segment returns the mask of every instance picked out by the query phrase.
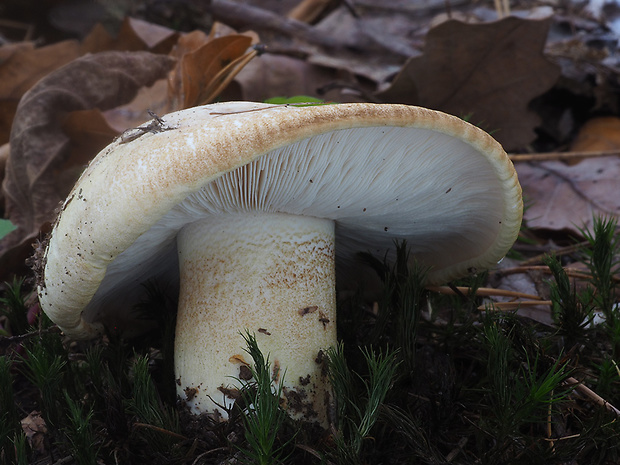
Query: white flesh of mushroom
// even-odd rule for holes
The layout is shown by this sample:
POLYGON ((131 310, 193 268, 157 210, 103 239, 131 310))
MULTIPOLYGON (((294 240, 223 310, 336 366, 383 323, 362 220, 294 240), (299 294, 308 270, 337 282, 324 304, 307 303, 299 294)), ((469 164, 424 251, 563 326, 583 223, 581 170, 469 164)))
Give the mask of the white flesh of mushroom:
POLYGON ((224 408, 231 408, 244 372, 243 366, 252 362, 247 353, 239 349, 245 346, 241 332, 247 330, 255 334, 260 348, 273 364, 273 379, 277 384, 284 376, 284 397, 289 414, 294 418, 316 421, 327 428, 325 403, 329 401, 328 383, 325 378, 322 353, 336 342, 334 222, 329 220, 275 213, 249 213, 225 215, 196 222, 183 228, 177 238, 181 278, 181 284, 175 343, 175 360, 178 392, 195 414, 207 412, 227 418, 224 408))

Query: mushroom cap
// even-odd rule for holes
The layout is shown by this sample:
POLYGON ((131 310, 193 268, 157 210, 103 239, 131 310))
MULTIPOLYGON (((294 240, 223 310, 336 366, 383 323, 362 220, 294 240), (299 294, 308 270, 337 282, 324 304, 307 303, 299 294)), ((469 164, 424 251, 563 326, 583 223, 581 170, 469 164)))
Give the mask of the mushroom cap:
POLYGON ((301 107, 244 102, 231 102, 191 108, 163 116, 163 127, 114 141, 89 164, 64 203, 50 235, 38 291, 42 308, 67 335, 77 338, 93 337, 106 325, 127 317, 144 292, 142 284, 154 278, 178 286, 177 233, 186 223, 227 212, 266 211, 319 217, 335 220, 338 279, 346 279, 359 265, 356 256, 359 251, 390 257, 396 240, 407 240, 412 256, 430 268, 429 283, 439 284, 478 270, 491 268, 505 255, 517 237, 522 217, 522 196, 515 169, 501 146, 484 131, 456 117, 428 109, 402 105, 346 104, 301 107))

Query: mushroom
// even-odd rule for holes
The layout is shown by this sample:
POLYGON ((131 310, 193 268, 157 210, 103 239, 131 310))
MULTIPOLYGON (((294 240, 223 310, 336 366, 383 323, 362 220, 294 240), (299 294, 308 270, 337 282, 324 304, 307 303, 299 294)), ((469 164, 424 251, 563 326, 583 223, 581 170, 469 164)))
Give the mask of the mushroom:
POLYGON ((434 285, 495 265, 509 249, 518 235, 522 213, 521 189, 514 168, 500 145, 485 132, 455 117, 432 110, 402 105, 347 104, 300 107, 231 101, 174 112, 145 126, 150 129, 123 135, 102 151, 87 167, 63 205, 48 240, 38 292, 42 308, 68 337, 93 338, 106 326, 131 322, 131 305, 139 301, 144 281, 156 280, 180 286, 174 358, 178 393, 193 413, 206 413, 223 419, 238 393, 235 379, 247 379, 248 372, 242 331, 251 331, 274 365, 274 380, 283 380, 285 403, 291 416, 328 426, 329 387, 322 364, 324 351, 336 343, 336 282, 345 284, 360 267, 355 254, 367 251, 390 258, 395 240, 407 240, 413 257, 431 268, 427 280, 434 285))

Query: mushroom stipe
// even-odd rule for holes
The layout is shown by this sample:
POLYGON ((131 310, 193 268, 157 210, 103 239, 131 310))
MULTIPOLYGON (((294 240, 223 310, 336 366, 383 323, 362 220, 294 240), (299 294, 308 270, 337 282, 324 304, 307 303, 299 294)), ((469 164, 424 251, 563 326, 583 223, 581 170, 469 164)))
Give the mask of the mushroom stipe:
POLYGON ((372 290, 373 281, 356 256, 361 251, 392 259, 394 240, 407 240, 413 258, 429 269, 428 284, 441 284, 471 272, 493 267, 507 252, 518 235, 522 212, 521 191, 514 168, 501 146, 487 133, 455 117, 423 108, 401 105, 351 104, 300 107, 246 102, 231 102, 192 108, 163 116, 143 125, 138 138, 114 141, 90 163, 62 207, 45 250, 38 292, 42 308, 69 338, 93 338, 106 328, 122 328, 129 334, 141 332, 143 323, 131 309, 142 297, 143 283, 152 280, 165 283, 180 293, 174 354, 178 396, 196 413, 224 419, 239 387, 236 382, 246 365, 236 357, 244 351, 243 331, 250 331, 283 376, 284 403, 292 417, 329 427, 332 398, 321 354, 336 343, 336 285, 342 290, 359 286, 372 290))

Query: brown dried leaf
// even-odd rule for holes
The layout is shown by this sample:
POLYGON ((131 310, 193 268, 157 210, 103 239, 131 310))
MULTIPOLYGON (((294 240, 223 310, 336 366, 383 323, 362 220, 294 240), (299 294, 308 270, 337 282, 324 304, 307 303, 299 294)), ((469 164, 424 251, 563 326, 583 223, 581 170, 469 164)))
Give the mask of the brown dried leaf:
POLYGON ((178 38, 178 33, 165 27, 132 18, 125 18, 116 37, 112 36, 105 28, 102 24, 97 24, 85 38, 81 45, 82 53, 95 53, 114 50, 125 51, 148 51, 165 54, 169 53, 178 38))
POLYGON ((183 100, 182 67, 182 59, 185 55, 194 51, 205 44, 209 41, 209 36, 201 31, 193 31, 189 33, 182 35, 177 42, 170 53, 172 57, 176 58, 177 63, 174 69, 169 73, 168 82, 168 95, 167 99, 170 103, 169 110, 181 108, 183 100))
POLYGON ((152 86, 141 88, 136 96, 132 101, 128 103, 103 112, 107 125, 118 133, 122 132, 127 129, 136 127, 141 125, 150 118, 148 113, 149 109, 160 116, 178 109, 170 106, 168 99, 168 87, 169 83, 167 79, 162 79, 155 82, 152 86))
POLYGON ((376 83, 384 83, 401 69, 407 58, 419 55, 419 51, 416 45, 419 41, 413 37, 419 27, 408 15, 381 14, 376 10, 360 11, 359 15, 354 16, 346 6, 341 5, 312 28, 315 33, 329 38, 339 44, 338 50, 315 47, 308 49, 308 62, 314 65, 346 71, 353 75, 362 77, 376 83))
MULTIPOLYGON (((89 163, 95 153, 96 154, 106 146, 118 135, 119 131, 111 127, 106 119, 100 110, 97 108, 92 109, 73 111, 66 116, 62 124, 62 130, 71 141, 70 147, 62 166, 60 168, 60 173, 68 170, 75 166, 79 169, 89 163)), ((61 186, 67 184, 64 182, 60 182, 61 186)), ((73 175, 70 176, 75 179, 73 175)))
POLYGON ((578 236, 578 229, 584 227, 591 228, 593 215, 615 216, 620 218, 620 159, 616 157, 601 157, 582 160, 578 165, 569 166, 559 161, 534 163, 517 163, 516 168, 528 207, 525 212, 524 218, 528 227, 553 230, 567 230, 578 236))
POLYGON ((211 40, 209 36, 202 31, 196 30, 181 36, 173 48, 171 54, 178 60, 186 54, 194 51, 201 47, 211 40))
POLYGON ((24 95, 17 109, 11 133, 11 151, 3 184, 6 206, 6 216, 19 228, 0 241, 0 264, 11 248, 27 245, 39 232, 41 226, 53 219, 55 208, 67 194, 86 160, 90 159, 95 153, 76 158, 70 158, 70 139, 62 131, 62 123, 70 112, 95 108, 105 109, 115 107, 132 99, 141 87, 150 85, 157 80, 166 76, 174 61, 170 57, 143 52, 105 52, 79 58, 45 77, 24 95))
POLYGON ((47 453, 46 446, 46 437, 48 430, 40 411, 32 411, 29 415, 21 420, 21 427, 25 435, 31 449, 39 454, 43 454, 47 453))
POLYGON ((47 74, 73 60, 79 56, 79 42, 69 40, 36 49, 34 43, 29 42, 7 45, 0 48, 0 144, 8 142, 12 122, 20 99, 26 91, 47 74))
POLYGON ((414 104, 444 111, 460 117, 469 117, 470 121, 488 130, 509 150, 525 146, 535 138, 534 128, 541 123, 539 117, 528 109, 529 102, 552 87, 559 77, 560 69, 544 57, 543 52, 550 20, 532 20, 510 17, 496 22, 480 24, 468 24, 453 20, 442 23, 429 31, 423 55, 409 60, 398 75, 390 88, 378 95, 383 101, 414 104))
POLYGON ((213 96, 214 86, 218 84, 217 80, 230 74, 236 68, 230 66, 243 56, 252 42, 252 38, 245 35, 231 35, 214 39, 203 45, 195 51, 185 54, 182 59, 181 66, 182 83, 184 92, 183 107, 187 108, 208 102, 213 96))
POLYGON ((142 87, 132 101, 124 105, 109 110, 104 113, 105 118, 109 126, 119 131, 142 124, 146 118, 147 110, 151 110, 158 114, 163 114, 184 108, 182 104, 183 100, 183 89, 181 79, 182 60, 185 55, 198 49, 211 40, 209 35, 197 30, 179 36, 169 55, 176 59, 176 64, 165 79, 160 80, 148 88, 142 87))
POLYGON ((620 118, 613 116, 602 117, 594 118, 586 122, 579 131, 575 140, 571 146, 571 151, 581 152, 592 151, 592 152, 616 150, 620 149, 620 118))
POLYGON ((168 54, 176 43, 180 35, 177 31, 163 26, 145 21, 135 18, 127 18, 126 21, 136 35, 140 37, 145 44, 150 52, 155 53, 168 54))

